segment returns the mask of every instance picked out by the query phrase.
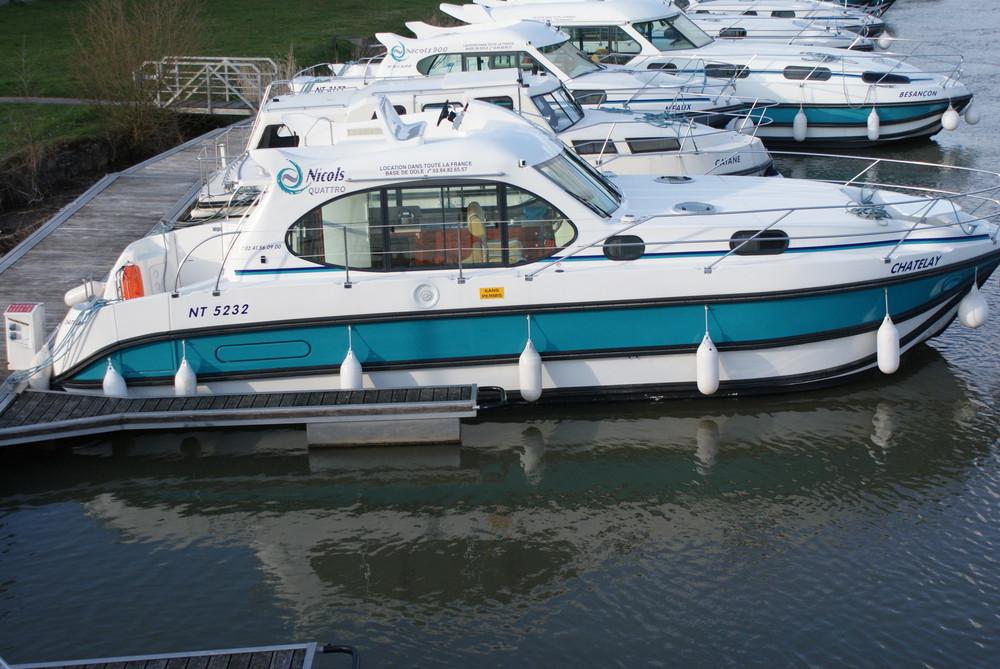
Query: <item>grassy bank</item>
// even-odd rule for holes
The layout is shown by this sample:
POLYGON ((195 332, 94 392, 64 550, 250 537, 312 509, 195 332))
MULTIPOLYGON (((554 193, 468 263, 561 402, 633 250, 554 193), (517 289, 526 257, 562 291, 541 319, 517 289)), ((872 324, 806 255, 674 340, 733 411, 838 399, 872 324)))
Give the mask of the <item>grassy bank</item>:
MULTIPOLYGON (((198 23, 202 28, 196 53, 166 53, 161 55, 269 57, 284 63, 290 56, 299 67, 341 59, 346 54, 334 52, 335 38, 368 36, 380 31, 405 32, 405 21, 423 20, 438 24, 449 19, 437 10, 438 0, 382 0, 377 7, 361 0, 285 0, 279 4, 269 0, 203 0, 198 11, 198 23)), ((0 103, 0 121, 5 131, 0 134, 0 214, 28 206, 36 210, 38 203, 65 186, 52 179, 62 174, 62 168, 43 175, 39 166, 52 165, 51 156, 66 156, 68 152, 94 140, 103 142, 111 156, 101 169, 120 169, 113 160, 132 160, 143 157, 116 148, 120 136, 110 130, 94 106, 28 102, 24 103, 0 103)), ((74 36, 93 0, 40 0, 36 2, 0 5, 0 97, 29 98, 86 98, 73 66, 81 57, 74 36)), ((204 132, 204 117, 193 123, 178 123, 193 132, 204 132)), ((65 183, 79 188, 81 174, 66 174, 65 183)), ((10 234, 11 224, 0 220, 0 237, 10 234)))
MULTIPOLYGON (((292 50, 298 63, 303 66, 335 59, 331 46, 334 36, 367 36, 379 31, 405 32, 404 22, 412 20, 440 21, 445 17, 437 9, 440 0, 381 0, 377 4, 360 0, 284 0, 279 3, 268 0, 205 0, 201 12, 206 38, 200 53, 163 55, 233 56, 283 58, 292 50)), ((0 6, 0 96, 33 96, 80 97, 69 66, 75 54, 72 27, 80 24, 87 0, 41 0, 37 2, 0 6)))

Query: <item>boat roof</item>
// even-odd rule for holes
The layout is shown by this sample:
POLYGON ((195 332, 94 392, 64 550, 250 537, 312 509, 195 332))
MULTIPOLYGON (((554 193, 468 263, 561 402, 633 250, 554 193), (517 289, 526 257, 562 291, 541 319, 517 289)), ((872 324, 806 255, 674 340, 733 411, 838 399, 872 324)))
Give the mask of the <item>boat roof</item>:
POLYGON ((431 55, 436 52, 427 49, 424 42, 428 39, 454 42, 461 50, 492 51, 507 51, 528 46, 542 47, 565 42, 570 38, 558 29, 540 22, 519 20, 514 19, 487 24, 452 26, 434 26, 420 21, 406 22, 406 27, 414 34, 415 38, 404 37, 393 33, 377 33, 376 38, 387 48, 389 57, 400 61, 408 55, 431 55), (405 51, 399 52, 401 46, 405 51))
MULTIPOLYGON (((405 122, 394 110, 385 96, 376 100, 377 120, 351 123, 330 123, 318 129, 336 135, 331 142, 292 148, 256 149, 250 152, 250 158, 281 182, 291 169, 298 173, 302 182, 317 174, 314 181, 321 184, 335 180, 330 175, 339 172, 338 182, 421 179, 438 174, 442 176, 470 176, 488 174, 508 174, 519 167, 538 164, 562 152, 565 146, 557 139, 515 113, 489 103, 472 101, 456 121, 438 122, 438 112, 407 114, 405 122), (435 164, 455 167, 452 171, 434 171, 435 164), (406 166, 405 175, 392 173, 399 166, 406 166), (420 166, 428 166, 421 173, 420 166)), ((318 130, 313 126, 291 129, 304 135, 318 130)), ((302 124, 316 124, 318 119, 302 114, 302 124)), ((295 114, 289 114, 284 120, 296 123, 295 114)))
POLYGON ((479 0, 476 4, 458 5, 443 3, 439 6, 443 12, 461 20, 479 23, 488 20, 508 20, 518 18, 552 23, 556 25, 565 24, 581 25, 589 23, 600 24, 620 24, 642 22, 675 17, 681 11, 671 4, 656 0, 617 0, 613 2, 572 0, 541 2, 503 2, 479 0))
POLYGON ((487 88, 508 89, 515 87, 528 89, 530 95, 543 94, 561 87, 561 83, 556 77, 509 69, 503 69, 448 73, 444 75, 424 77, 409 77, 381 79, 363 79, 364 83, 356 87, 351 86, 350 77, 330 77, 330 84, 345 84, 338 90, 324 90, 282 95, 267 101, 261 107, 261 114, 276 113, 326 107, 346 108, 358 101, 376 96, 411 92, 415 93, 455 91, 456 95, 487 88))

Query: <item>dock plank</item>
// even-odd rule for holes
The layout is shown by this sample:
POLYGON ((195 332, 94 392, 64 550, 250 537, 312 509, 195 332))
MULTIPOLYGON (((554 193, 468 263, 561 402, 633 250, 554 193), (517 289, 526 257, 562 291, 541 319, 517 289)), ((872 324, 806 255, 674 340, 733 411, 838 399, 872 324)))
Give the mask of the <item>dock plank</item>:
POLYGON ((474 386, 413 389, 381 389, 218 395, 204 395, 192 397, 116 398, 51 391, 22 390, 0 412, 0 446, 124 430, 146 430, 193 427, 227 427, 319 424, 356 420, 370 421, 439 418, 451 420, 474 416, 477 408, 474 386), (436 402, 426 401, 432 394, 446 399, 436 402))

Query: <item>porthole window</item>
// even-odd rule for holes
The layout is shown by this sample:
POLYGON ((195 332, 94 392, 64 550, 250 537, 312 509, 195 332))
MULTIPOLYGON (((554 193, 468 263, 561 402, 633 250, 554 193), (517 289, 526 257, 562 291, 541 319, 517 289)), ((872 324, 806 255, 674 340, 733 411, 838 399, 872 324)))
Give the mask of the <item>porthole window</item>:
POLYGON ((573 147, 577 154, 581 155, 616 154, 618 153, 615 143, 611 141, 600 140, 572 140, 573 147))
POLYGON ((776 255, 785 252, 790 244, 787 234, 780 230, 742 230, 732 235, 729 244, 731 250, 737 255, 776 255))
POLYGON ((803 80, 824 81, 828 80, 832 77, 832 73, 829 68, 821 67, 797 66, 789 66, 784 69, 783 74, 786 79, 795 80, 803 80))
POLYGON ((655 137, 653 138, 627 138, 626 141, 632 154, 676 151, 680 149, 680 142, 677 138, 661 137, 655 137))
POLYGON ((745 38, 747 34, 746 29, 738 27, 728 27, 719 31, 719 38, 745 38))
POLYGON ((870 72, 865 72, 862 76, 862 82, 872 84, 906 84, 910 83, 910 78, 904 75, 890 73, 870 72))
POLYGON ((645 252, 645 246, 644 242, 640 237, 633 235, 617 235, 608 238, 604 243, 603 248, 604 254, 608 259, 618 261, 635 260, 643 256, 645 252))
POLYGON ((732 79, 733 78, 745 78, 749 76, 750 72, 749 68, 745 66, 739 66, 721 63, 714 63, 705 65, 705 75, 708 77, 732 79))

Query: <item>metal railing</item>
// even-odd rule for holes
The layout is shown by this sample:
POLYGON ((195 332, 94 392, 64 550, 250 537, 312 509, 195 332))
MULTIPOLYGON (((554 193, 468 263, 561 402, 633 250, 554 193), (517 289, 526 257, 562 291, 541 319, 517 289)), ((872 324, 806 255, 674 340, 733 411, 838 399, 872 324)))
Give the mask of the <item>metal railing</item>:
POLYGON ((158 107, 182 109, 189 113, 236 115, 251 115, 256 113, 268 87, 278 76, 278 64, 270 58, 178 57, 169 56, 156 61, 147 61, 135 73, 137 85, 148 90, 158 107))

